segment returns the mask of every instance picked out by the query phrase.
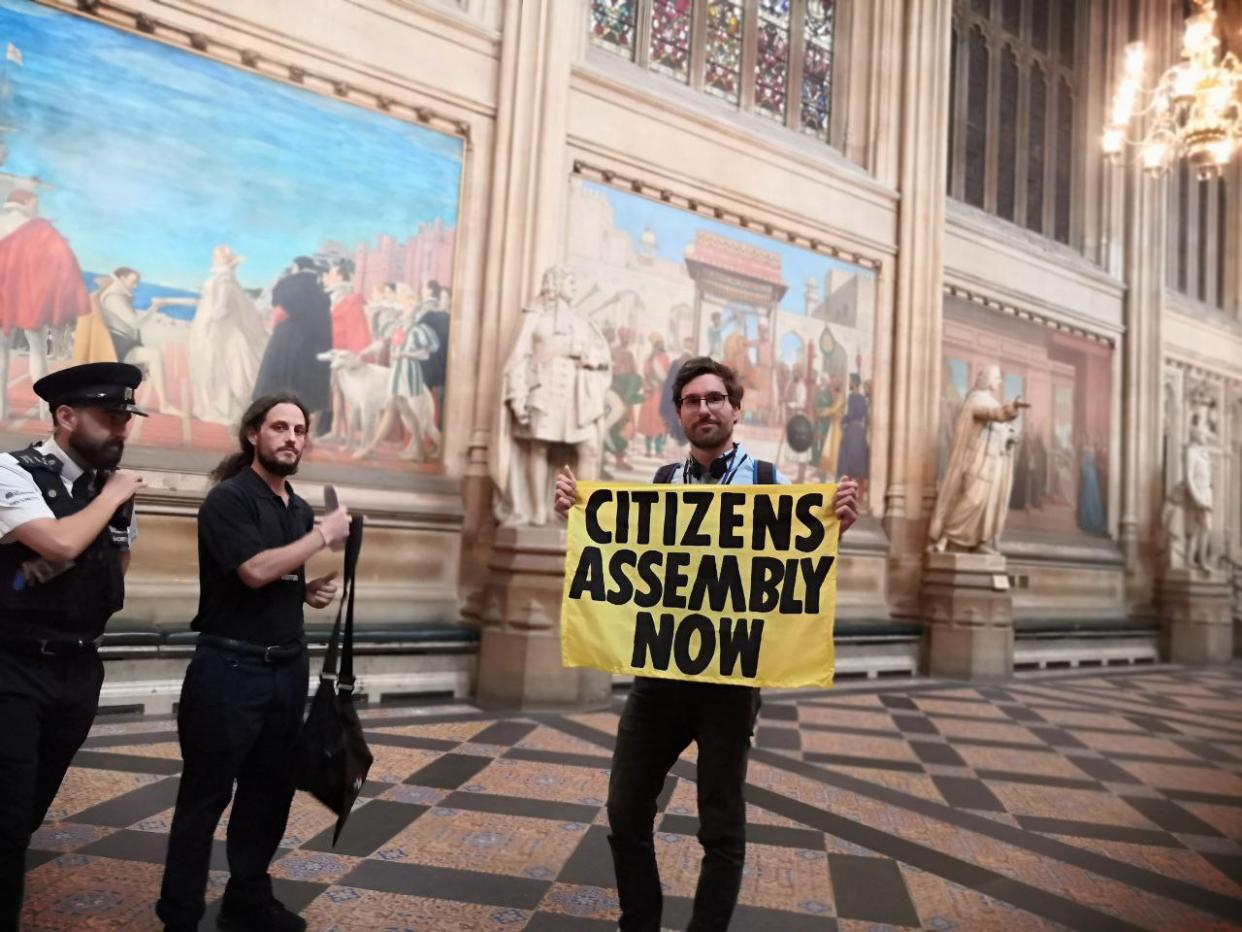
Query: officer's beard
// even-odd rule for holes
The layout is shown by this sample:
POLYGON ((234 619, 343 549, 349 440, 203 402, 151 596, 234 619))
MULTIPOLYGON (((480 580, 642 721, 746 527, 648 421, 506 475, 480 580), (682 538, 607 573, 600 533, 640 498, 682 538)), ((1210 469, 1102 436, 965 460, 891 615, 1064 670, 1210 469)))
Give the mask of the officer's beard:
POLYGON ((97 470, 112 470, 120 463, 124 449, 124 440, 110 437, 101 441, 91 440, 76 432, 68 436, 68 446, 87 467, 97 470))
POLYGON ((283 460, 267 454, 261 450, 256 450, 256 457, 261 466, 271 474, 280 477, 288 477, 297 473, 300 463, 301 456, 299 453, 293 460, 283 460))

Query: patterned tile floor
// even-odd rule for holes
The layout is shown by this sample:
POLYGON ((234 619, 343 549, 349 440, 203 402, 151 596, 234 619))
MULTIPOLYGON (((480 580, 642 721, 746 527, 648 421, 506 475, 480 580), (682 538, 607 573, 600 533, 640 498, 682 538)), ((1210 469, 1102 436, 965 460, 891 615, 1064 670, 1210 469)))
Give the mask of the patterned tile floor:
MULTIPOLYGON (((1161 930, 1242 929, 1242 665, 1208 670, 1168 667, 1024 677, 989 687, 932 681, 844 685, 832 691, 766 693, 748 777, 749 847, 735 932, 902 929, 1161 930)), ((617 713, 493 715, 465 705, 367 709, 363 715, 376 758, 371 780, 338 845, 331 847, 332 816, 300 794, 273 869, 279 895, 317 930, 611 930, 618 908, 602 810, 617 713)), ((180 764, 172 721, 147 719, 132 723, 100 722, 80 754, 30 851, 25 929, 159 929, 153 913, 180 764)), ((684 929, 698 871, 693 748, 675 768, 660 799, 656 845, 666 892, 665 926, 684 929)), ((228 875, 220 831, 208 898, 217 900, 228 875)))

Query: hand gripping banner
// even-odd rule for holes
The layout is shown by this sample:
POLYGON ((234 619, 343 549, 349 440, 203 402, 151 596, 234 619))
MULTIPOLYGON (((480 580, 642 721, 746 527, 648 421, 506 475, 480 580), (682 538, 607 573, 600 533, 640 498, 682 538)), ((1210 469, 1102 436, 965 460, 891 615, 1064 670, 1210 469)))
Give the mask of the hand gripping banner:
POLYGON ((578 499, 569 513, 565 578, 561 614, 563 663, 625 674, 750 686, 831 686, 834 666, 833 632, 839 523, 831 506, 835 485, 687 486, 578 482, 578 499))

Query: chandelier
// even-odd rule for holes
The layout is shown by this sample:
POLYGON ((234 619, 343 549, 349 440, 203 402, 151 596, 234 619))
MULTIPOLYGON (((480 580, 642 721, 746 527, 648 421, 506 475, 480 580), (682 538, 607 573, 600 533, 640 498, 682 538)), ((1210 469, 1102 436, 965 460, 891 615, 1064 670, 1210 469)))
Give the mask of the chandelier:
POLYGON ((1218 57, 1215 0, 1196 0, 1198 10, 1186 20, 1182 42, 1181 61, 1165 71, 1153 89, 1145 90, 1143 84, 1147 53, 1142 42, 1131 43, 1125 48, 1124 74, 1113 99, 1110 118, 1102 137, 1102 149, 1111 162, 1119 161, 1127 144, 1137 146, 1144 169, 1157 176, 1178 158, 1186 158, 1195 168, 1199 179, 1209 179, 1220 175, 1242 144, 1242 64, 1231 50, 1218 57), (1127 128, 1136 116, 1140 125, 1146 123, 1145 133, 1137 140, 1128 137, 1127 128))

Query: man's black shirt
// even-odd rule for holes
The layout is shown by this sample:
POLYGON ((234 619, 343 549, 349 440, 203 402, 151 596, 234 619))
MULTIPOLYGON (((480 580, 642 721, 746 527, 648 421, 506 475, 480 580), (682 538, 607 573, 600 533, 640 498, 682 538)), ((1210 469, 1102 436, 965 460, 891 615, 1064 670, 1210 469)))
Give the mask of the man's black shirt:
POLYGON ((198 513, 198 537, 200 592, 199 611, 191 626, 202 633, 266 645, 286 644, 303 638, 304 566, 265 586, 253 589, 244 584, 237 571, 240 566, 262 551, 282 547, 301 538, 314 527, 313 509, 286 484, 289 498, 287 506, 251 467, 246 467, 239 474, 218 484, 206 497, 198 513))

